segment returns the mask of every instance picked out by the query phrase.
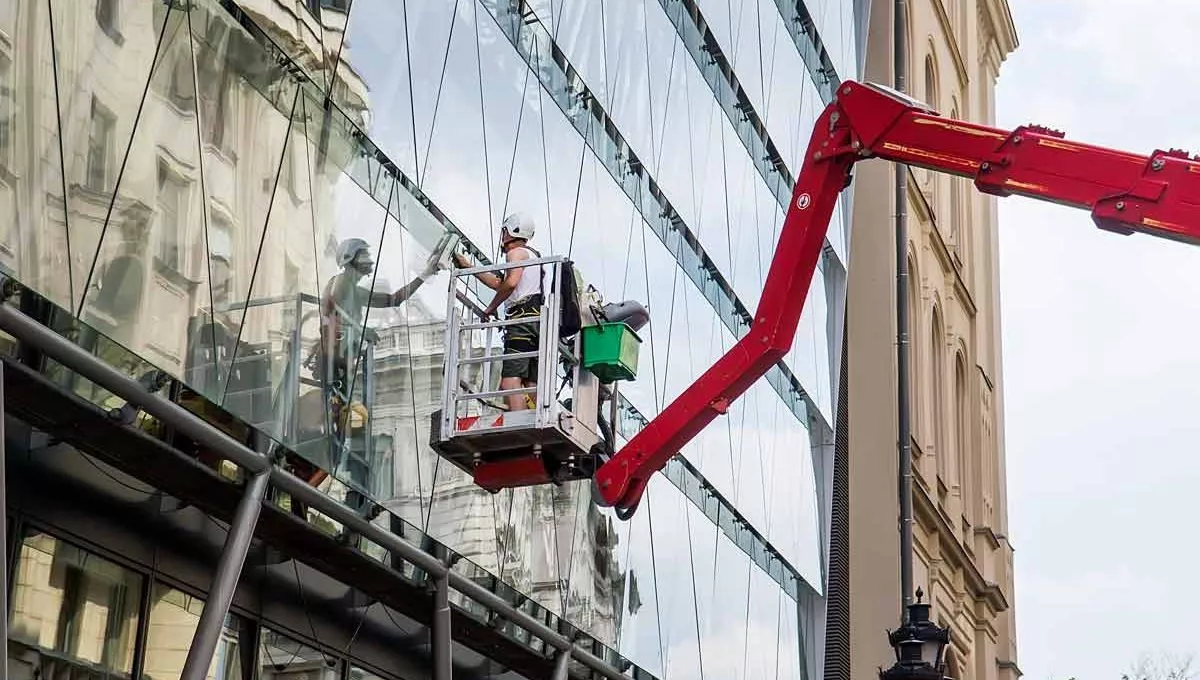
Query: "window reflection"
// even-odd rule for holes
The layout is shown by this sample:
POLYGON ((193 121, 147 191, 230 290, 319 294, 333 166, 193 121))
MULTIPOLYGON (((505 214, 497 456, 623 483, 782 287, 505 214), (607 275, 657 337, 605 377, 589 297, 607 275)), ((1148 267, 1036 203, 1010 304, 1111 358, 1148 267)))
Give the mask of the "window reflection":
POLYGON ((9 670, 13 678, 56 677, 97 678, 128 678, 132 668, 142 584, 140 576, 113 563, 45 534, 36 533, 25 538, 21 545, 13 581, 9 630, 9 670))
MULTIPOLYGON (((152 593, 145 645, 145 660, 142 677, 146 680, 166 680, 180 678, 204 605, 203 600, 161 584, 155 584, 152 593)), ((227 616, 207 677, 210 680, 252 680, 253 664, 244 663, 244 654, 254 651, 253 632, 248 623, 234 616, 227 616)))
POLYGON ((259 647, 260 680, 339 680, 341 662, 334 658, 326 656, 323 652, 300 643, 280 633, 264 628, 259 647))

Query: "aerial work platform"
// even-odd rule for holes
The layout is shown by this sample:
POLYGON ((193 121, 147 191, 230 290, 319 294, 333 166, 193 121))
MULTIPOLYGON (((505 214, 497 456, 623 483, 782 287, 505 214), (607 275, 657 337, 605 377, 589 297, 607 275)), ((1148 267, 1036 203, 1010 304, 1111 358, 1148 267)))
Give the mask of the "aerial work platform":
POLYGON ((585 285, 569 259, 560 255, 452 271, 445 336, 445 367, 441 407, 432 417, 430 446, 489 490, 592 478, 598 466, 611 455, 614 445, 609 411, 615 406, 616 381, 635 377, 638 339, 635 330, 624 322, 625 317, 635 324, 646 322, 645 310, 636 301, 604 306, 597 290, 585 285), (543 302, 537 316, 486 320, 466 285, 477 273, 503 273, 516 267, 526 268, 523 276, 541 276, 543 302), (537 362, 536 384, 513 389, 499 389, 501 362, 516 359, 531 359, 537 362), (537 350, 505 354, 502 336, 517 326, 537 328, 537 350), (525 395, 527 409, 511 409, 503 402, 512 395, 525 395), (564 305, 564 296, 573 296, 575 304, 564 305), (622 318, 614 322, 608 314, 622 318))

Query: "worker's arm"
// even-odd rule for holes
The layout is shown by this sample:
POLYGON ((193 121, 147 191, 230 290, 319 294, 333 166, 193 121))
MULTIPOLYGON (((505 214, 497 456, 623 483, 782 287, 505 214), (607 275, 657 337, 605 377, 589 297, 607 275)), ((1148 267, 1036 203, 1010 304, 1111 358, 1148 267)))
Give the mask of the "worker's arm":
MULTIPOLYGON (((491 290, 499 290, 506 280, 505 272, 477 272, 473 276, 491 290)), ((466 256, 460 253, 454 253, 453 258, 457 267, 464 269, 472 268, 474 265, 466 256)), ((515 279, 513 284, 515 287, 515 279)))
MULTIPOLYGON (((483 315, 485 318, 495 315, 500 305, 511 296, 524 272, 525 267, 514 267, 504 271, 504 276, 494 290, 496 291, 491 302, 485 310, 483 315)), ((515 248, 506 252, 506 260, 510 263, 519 262, 529 259, 529 252, 524 248, 515 248)))
MULTIPOLYGON (((478 272, 473 275, 484 285, 496 293, 484 316, 492 316, 501 304, 510 297, 521 277, 525 267, 516 267, 499 272, 478 272)), ((522 248, 507 252, 506 261, 510 263, 529 259, 528 251, 522 248)), ((472 267, 470 260, 460 253, 455 253, 453 257, 456 265, 464 269, 472 267)))
POLYGON ((427 264, 426 269, 407 285, 399 289, 390 295, 387 303, 391 306, 399 306, 416 292, 426 281, 437 273, 438 269, 436 262, 427 264))

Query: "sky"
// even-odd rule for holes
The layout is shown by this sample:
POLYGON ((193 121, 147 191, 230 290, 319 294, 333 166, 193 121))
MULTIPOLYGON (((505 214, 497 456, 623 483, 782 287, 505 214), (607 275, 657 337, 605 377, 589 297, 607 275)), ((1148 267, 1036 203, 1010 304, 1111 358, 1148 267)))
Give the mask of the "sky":
MULTIPOLYGON (((1000 199, 1000 271, 1010 539, 1014 546, 1019 663, 1027 680, 1118 678, 1141 654, 1200 654, 1200 588, 1195 587, 1200 555, 1195 528, 1200 517, 1200 352, 1200 249, 1143 235, 1124 236, 1096 230, 1086 212, 1016 198, 1000 199)), ((1195 0, 1009 0, 1021 43, 1002 68, 997 88, 997 124, 1006 128, 1034 122, 1065 131, 1071 139, 1143 153, 1176 147, 1200 153, 1200 91, 1195 86, 1196 64, 1200 64, 1200 3, 1195 0)))

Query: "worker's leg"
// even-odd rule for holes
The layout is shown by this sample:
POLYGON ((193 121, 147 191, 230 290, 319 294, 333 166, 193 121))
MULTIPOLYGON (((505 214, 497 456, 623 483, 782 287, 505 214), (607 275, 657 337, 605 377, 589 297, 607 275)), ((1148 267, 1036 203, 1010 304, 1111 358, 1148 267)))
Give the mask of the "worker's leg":
MULTIPOLYGON (((536 381, 537 371, 537 358, 524 358, 506 359, 502 362, 500 390, 516 389, 531 386, 529 379, 536 381)), ((536 324, 521 324, 510 326, 504 340, 504 354, 514 354, 538 351, 539 346, 538 329, 536 324)), ((514 394, 505 396, 506 405, 510 411, 523 410, 530 408, 527 400, 528 394, 514 394)), ((509 311, 517 318, 524 316, 536 316, 540 311, 535 308, 515 306, 509 311)))
MULTIPOLYGON (((536 388, 538 373, 538 359, 531 359, 522 377, 522 386, 536 388)), ((536 392, 521 395, 524 400, 525 408, 534 408, 536 405, 537 397, 536 392)))
MULTIPOLYGON (((524 393, 505 396, 506 405, 510 411, 523 410, 527 408, 527 406, 524 393)), ((516 389, 523 387, 523 381, 518 377, 503 377, 500 382, 500 390, 516 389)))
MULTIPOLYGON (((501 371, 500 390, 517 389, 530 386, 526 377, 532 372, 536 377, 536 360, 528 358, 503 360, 501 371)), ((506 405, 510 411, 529 409, 526 393, 506 395, 505 399, 506 405)), ((507 349, 506 353, 515 353, 507 349)))

